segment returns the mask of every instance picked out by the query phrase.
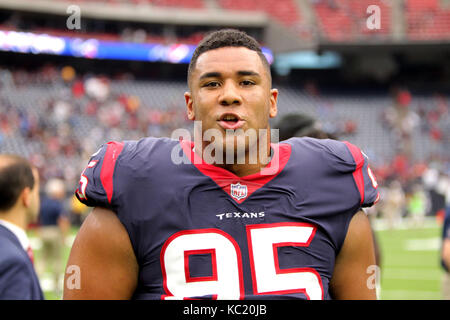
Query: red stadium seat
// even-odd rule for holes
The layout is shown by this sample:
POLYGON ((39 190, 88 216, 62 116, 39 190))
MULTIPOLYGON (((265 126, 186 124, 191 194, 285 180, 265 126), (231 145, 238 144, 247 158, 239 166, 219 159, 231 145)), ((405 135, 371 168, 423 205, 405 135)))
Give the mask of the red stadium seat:
POLYGON ((386 35, 390 33, 391 27, 391 13, 390 8, 384 1, 378 0, 334 0, 330 1, 320 1, 314 5, 319 27, 324 38, 333 41, 349 41, 361 38, 369 34, 371 35, 375 34, 386 35), (380 7, 381 28, 378 30, 371 30, 366 26, 366 22, 369 15, 366 9, 371 5, 376 5, 380 7))
POLYGON ((440 2, 437 0, 407 0, 406 4, 407 14, 406 12, 407 30, 407 35, 410 40, 419 40, 442 39, 448 38, 450 35, 450 7, 445 8, 440 6, 440 2))
POLYGON ((175 7, 188 8, 194 8, 198 9, 199 8, 203 8, 204 6, 203 0, 149 0, 150 3, 157 6, 175 7))
POLYGON ((222 8, 230 10, 255 11, 264 12, 271 16, 286 26, 290 27, 300 23, 301 19, 300 13, 294 1, 292 0, 275 1, 273 0, 249 0, 245 1, 239 0, 220 0, 219 2, 222 8))

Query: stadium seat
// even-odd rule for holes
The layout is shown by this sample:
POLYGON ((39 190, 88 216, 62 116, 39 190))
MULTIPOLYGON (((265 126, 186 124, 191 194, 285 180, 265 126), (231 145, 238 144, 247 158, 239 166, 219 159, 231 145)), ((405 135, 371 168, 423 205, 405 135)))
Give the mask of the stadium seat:
POLYGON ((224 9, 231 10, 254 11, 264 12, 271 16, 275 19, 286 26, 291 27, 301 22, 301 16, 299 11, 294 1, 295 0, 285 0, 281 1, 267 0, 249 0, 245 1, 237 0, 219 0, 220 5, 224 9))
POLYGON ((450 36, 450 7, 445 8, 440 6, 440 1, 436 0, 407 0, 405 5, 406 9, 407 33, 409 39, 412 40, 448 39, 450 36))
POLYGON ((316 13, 319 29, 323 38, 332 41, 350 41, 362 38, 369 38, 366 36, 375 34, 382 35, 389 35, 391 28, 391 13, 390 8, 385 1, 377 0, 332 0, 330 1, 319 1, 314 4, 314 8, 316 13), (369 15, 366 10, 371 5, 376 5, 380 7, 381 15, 381 28, 378 30, 371 30, 366 26, 366 22, 369 15))

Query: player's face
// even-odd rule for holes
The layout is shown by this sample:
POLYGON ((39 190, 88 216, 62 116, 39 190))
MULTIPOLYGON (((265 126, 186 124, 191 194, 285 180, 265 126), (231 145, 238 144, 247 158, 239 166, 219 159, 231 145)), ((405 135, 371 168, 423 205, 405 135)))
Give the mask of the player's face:
POLYGON ((234 130, 241 129, 245 131, 252 129, 259 133, 259 129, 269 129, 269 118, 277 115, 277 97, 278 93, 276 89, 271 89, 270 71, 265 66, 257 53, 244 47, 226 47, 208 51, 199 56, 190 80, 190 86, 191 92, 185 94, 188 115, 189 119, 202 122, 202 133, 209 129, 219 129, 225 138, 226 130, 234 130))

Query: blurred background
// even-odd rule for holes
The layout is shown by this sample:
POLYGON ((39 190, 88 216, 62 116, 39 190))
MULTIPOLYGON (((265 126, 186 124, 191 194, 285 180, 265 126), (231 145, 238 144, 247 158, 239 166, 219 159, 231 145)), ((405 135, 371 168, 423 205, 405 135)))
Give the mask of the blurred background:
POLYGON ((279 89, 279 114, 273 125, 287 115, 300 115, 314 120, 314 127, 338 138, 356 144, 369 156, 372 169, 378 180, 381 198, 377 205, 369 210, 380 250, 381 279, 378 292, 380 299, 441 299, 441 280, 443 272, 440 262, 442 223, 445 207, 450 201, 450 0, 108 0, 76 1, 54 0, 0 0, 0 153, 17 153, 31 160, 40 170, 42 182, 42 208, 39 222, 30 226, 29 233, 35 253, 37 270, 47 299, 60 299, 64 269, 72 242, 80 225, 90 210, 73 197, 80 175, 92 153, 106 141, 138 139, 145 136, 170 136, 175 128, 192 128, 186 117, 183 94, 186 90, 187 66, 196 44, 210 31, 225 27, 236 28, 247 32, 260 42, 272 66, 274 87, 279 89))

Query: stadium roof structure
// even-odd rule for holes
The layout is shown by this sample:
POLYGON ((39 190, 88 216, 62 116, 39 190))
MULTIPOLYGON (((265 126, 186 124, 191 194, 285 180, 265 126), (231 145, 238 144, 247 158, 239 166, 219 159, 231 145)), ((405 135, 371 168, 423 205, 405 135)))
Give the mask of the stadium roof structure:
POLYGON ((69 6, 76 5, 80 7, 83 17, 101 19, 143 22, 175 24, 190 25, 215 25, 219 26, 226 25, 232 27, 264 27, 268 22, 268 15, 261 12, 254 12, 250 15, 241 11, 231 11, 174 7, 162 7, 149 4, 139 5, 124 2, 104 5, 106 1, 95 1, 76 2, 63 0, 59 1, 51 0, 0 0, 0 8, 14 10, 34 12, 43 12, 51 14, 62 15, 68 16, 67 9, 69 6))
POLYGON ((266 45, 270 46, 274 53, 305 49, 310 49, 314 47, 311 41, 306 42, 293 32, 264 12, 254 11, 249 12, 229 9, 224 10, 219 7, 195 8, 165 7, 148 4, 139 4, 123 2, 108 3, 105 5, 106 0, 100 1, 84 1, 50 0, 0 0, 0 9, 24 12, 39 13, 62 16, 69 16, 68 10, 69 6, 75 5, 79 6, 82 18, 86 18, 102 20, 112 20, 143 23, 190 26, 226 27, 241 28, 258 28, 264 30, 264 37, 263 41, 266 45))
POLYGON ((371 50, 394 51, 410 51, 425 46, 450 46, 450 8, 440 2, 424 0, 408 0, 387 2, 383 0, 338 0, 328 1, 288 0, 279 1, 275 0, 122 0, 0 0, 0 9, 32 13, 44 13, 48 15, 69 16, 68 8, 74 5, 79 6, 82 18, 112 21, 121 21, 164 25, 165 27, 180 26, 216 28, 220 27, 251 28, 261 30, 262 37, 261 42, 272 50, 274 54, 314 50, 318 52, 322 51, 355 52, 371 50), (373 4, 381 9, 381 28, 370 31, 366 24, 371 14, 366 10, 373 4))

